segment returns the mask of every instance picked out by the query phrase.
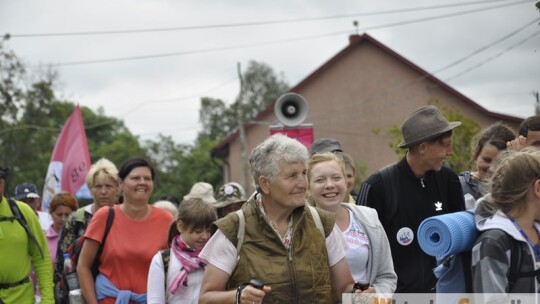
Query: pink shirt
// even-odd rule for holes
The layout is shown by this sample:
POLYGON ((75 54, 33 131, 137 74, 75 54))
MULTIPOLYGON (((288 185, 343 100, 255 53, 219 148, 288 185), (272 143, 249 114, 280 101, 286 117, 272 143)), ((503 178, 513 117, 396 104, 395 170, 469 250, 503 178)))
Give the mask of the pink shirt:
POLYGON ((54 266, 56 262, 56 257, 57 247, 59 239, 59 235, 53 228, 52 223, 46 231, 45 230, 45 235, 46 237, 49 250, 53 264, 54 266))

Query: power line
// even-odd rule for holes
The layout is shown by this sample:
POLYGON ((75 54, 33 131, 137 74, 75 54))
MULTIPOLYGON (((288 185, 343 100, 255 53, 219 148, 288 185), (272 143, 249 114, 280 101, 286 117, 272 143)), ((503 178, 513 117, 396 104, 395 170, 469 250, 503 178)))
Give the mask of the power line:
MULTIPOLYGON (((434 75, 455 66, 460 63, 489 48, 515 35, 526 28, 536 23, 540 18, 535 18, 506 35, 487 44, 459 59, 452 62, 433 72, 428 72, 423 74, 411 81, 383 90, 371 96, 364 97, 363 99, 357 102, 363 102, 375 99, 375 98, 401 90, 409 86, 427 79, 429 76, 434 75)), ((461 72, 449 79, 456 78, 500 56, 504 53, 519 45, 524 43, 540 33, 539 31, 529 36, 508 48, 498 54, 487 59, 483 62, 461 72)), ((318 123, 331 121, 327 118, 329 113, 322 113, 320 114, 310 115, 311 118, 315 118, 318 116, 324 116, 324 119, 317 119, 313 121, 313 123, 318 122, 318 123)), ((347 105, 349 106, 333 107, 333 110, 340 111, 355 107, 355 105, 347 105)), ((339 116, 342 118, 347 118, 343 116, 339 116)))
POLYGON ((540 20, 540 18, 535 18, 522 26, 506 35, 492 42, 485 45, 461 58, 460 58, 445 66, 439 69, 432 72, 432 74, 436 74, 455 66, 460 63, 465 61, 473 56, 482 52, 497 44, 498 44, 522 31, 528 27, 534 24, 540 20))
MULTIPOLYGON (((128 114, 137 110, 144 106, 151 104, 158 103, 164 103, 185 100, 200 96, 211 92, 221 88, 229 84, 233 81, 238 79, 235 77, 223 83, 203 91, 187 96, 176 98, 165 99, 149 101, 144 101, 138 104, 134 108, 117 117, 121 118, 124 117, 128 114)), ((46 127, 35 125, 31 125, 19 125, 7 128, 0 130, 0 134, 6 133, 12 131, 28 129, 34 129, 38 131, 43 131, 60 132, 61 128, 46 127)), ((85 126, 85 130, 93 129, 107 125, 111 124, 115 121, 110 121, 96 124, 88 126, 85 126)))
POLYGON ((540 35, 540 30, 539 30, 516 43, 508 47, 492 56, 487 58, 473 66, 457 74, 446 79, 444 81, 448 82, 465 74, 475 69, 480 67, 489 62, 503 55, 503 54, 520 45, 523 44, 536 36, 540 35))
POLYGON ((240 45, 215 48, 203 49, 177 52, 160 54, 145 55, 139 56, 125 57, 91 60, 85 60, 52 64, 47 64, 34 66, 30 66, 30 68, 40 68, 44 66, 52 66, 57 67, 79 65, 92 64, 139 60, 144 59, 148 59, 168 57, 187 55, 196 54, 200 54, 221 51, 231 50, 277 44, 282 43, 295 42, 319 38, 344 34, 348 33, 350 31, 340 31, 331 33, 310 36, 279 40, 270 41, 259 43, 244 44, 240 45))
POLYGON ((370 30, 390 27, 403 25, 421 22, 434 20, 463 15, 479 12, 481 12, 504 7, 527 3, 532 2, 528 0, 523 0, 525 1, 520 1, 514 2, 507 4, 497 5, 489 7, 475 9, 467 11, 463 11, 435 16, 416 19, 409 21, 405 21, 392 23, 379 26, 374 26, 363 28, 363 30, 370 30))
POLYGON ((124 117, 128 114, 133 112, 145 106, 152 104, 161 103, 165 103, 181 101, 190 99, 204 95, 228 85, 234 81, 236 81, 239 79, 236 77, 230 79, 225 82, 213 87, 201 92, 181 97, 165 99, 156 100, 148 101, 144 101, 140 103, 131 109, 127 111, 123 114, 118 117, 124 117))
POLYGON ((40 131, 52 131, 57 132, 61 130, 57 128, 39 126, 37 125, 20 125, 18 126, 10 127, 0 130, 0 134, 6 133, 12 131, 18 130, 33 129, 40 131))
MULTIPOLYGON (((103 59, 89 60, 84 60, 34 66, 30 66, 30 68, 40 68, 44 66, 52 66, 56 67, 80 65, 106 63, 149 59, 207 53, 222 51, 239 49, 294 42, 309 40, 326 37, 345 34, 350 32, 349 30, 330 33, 293 38, 276 40, 264 42, 214 48, 158 54, 103 59)), ((530 2, 529 0, 522 0, 516 2, 477 9, 452 13, 429 17, 374 26, 361 28, 362 31, 385 28, 434 20, 475 13, 530 2)))
POLYGON ((360 13, 315 17, 276 20, 253 22, 234 23, 191 26, 140 29, 122 30, 93 31, 79 32, 38 33, 17 34, 9 35, 10 37, 15 38, 46 37, 71 36, 111 35, 156 32, 178 31, 195 30, 223 28, 254 26, 280 24, 296 23, 314 21, 337 19, 356 17, 382 15, 388 14, 403 13, 436 9, 458 7, 488 3, 509 1, 507 0, 484 0, 482 1, 476 1, 456 3, 399 9, 360 13))
MULTIPOLYGON (((506 40, 520 32, 526 28, 536 23, 540 18, 534 18, 534 19, 526 23, 515 30, 489 43, 458 59, 432 72, 424 74, 412 81, 399 86, 387 89, 383 92, 377 94, 373 96, 365 98, 364 100, 372 99, 378 96, 402 89, 417 82, 425 80, 428 76, 436 74, 455 66, 480 53, 506 40)), ((205 94, 218 89, 229 84, 230 83, 237 80, 236 76, 234 79, 230 79, 226 82, 199 93, 177 98, 173 98, 150 101, 143 101, 121 115, 118 117, 124 117, 130 113, 150 104, 179 101, 185 100, 205 94)), ((540 30, 495 55, 488 58, 480 63, 457 74, 445 80, 446 82, 456 78, 491 61, 507 52, 531 39, 535 36, 540 35, 540 30)), ((49 128, 32 125, 25 125, 9 128, 0 131, 0 134, 13 130, 20 129, 33 129, 45 131, 59 131, 60 129, 49 128)), ((91 129, 112 123, 110 121, 105 123, 88 126, 84 129, 91 129)), ((317 120, 317 122, 323 122, 324 120, 317 120)), ((247 123, 255 123, 255 121, 251 121, 247 123)), ((342 106, 340 110, 345 109, 342 106)), ((321 115, 327 115, 327 113, 321 115)))

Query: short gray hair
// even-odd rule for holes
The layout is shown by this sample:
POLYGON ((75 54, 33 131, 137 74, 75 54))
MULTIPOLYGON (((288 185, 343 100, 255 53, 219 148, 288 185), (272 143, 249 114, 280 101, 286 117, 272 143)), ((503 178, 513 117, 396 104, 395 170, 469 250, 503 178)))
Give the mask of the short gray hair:
POLYGON ((254 186, 259 189, 258 181, 261 176, 266 176, 271 182, 279 172, 279 162, 283 160, 290 163, 300 162, 306 164, 309 156, 307 148, 297 140, 278 133, 269 137, 262 143, 253 150, 250 156, 249 161, 254 186))

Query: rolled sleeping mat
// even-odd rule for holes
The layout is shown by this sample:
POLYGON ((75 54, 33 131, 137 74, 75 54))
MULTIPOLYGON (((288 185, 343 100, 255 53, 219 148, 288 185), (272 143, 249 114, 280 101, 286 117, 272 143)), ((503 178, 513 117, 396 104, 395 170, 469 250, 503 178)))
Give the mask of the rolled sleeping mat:
POLYGON ((439 259, 443 259, 451 255, 466 251, 471 250, 478 235, 478 232, 475 225, 474 214, 468 211, 461 211, 432 217, 425 219, 420 225, 417 232, 417 236, 420 247, 427 254, 436 257, 439 259))

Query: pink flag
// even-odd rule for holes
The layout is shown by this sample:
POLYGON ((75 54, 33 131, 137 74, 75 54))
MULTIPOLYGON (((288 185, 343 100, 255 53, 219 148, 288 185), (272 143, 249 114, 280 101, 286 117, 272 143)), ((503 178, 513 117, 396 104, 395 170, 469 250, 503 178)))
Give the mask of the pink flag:
POLYGON ((67 120, 58 138, 53 151, 45 180, 42 203, 42 209, 47 212, 50 201, 56 192, 66 191, 74 195, 85 183, 85 178, 91 166, 86 135, 83 120, 79 106, 77 106, 67 120))

